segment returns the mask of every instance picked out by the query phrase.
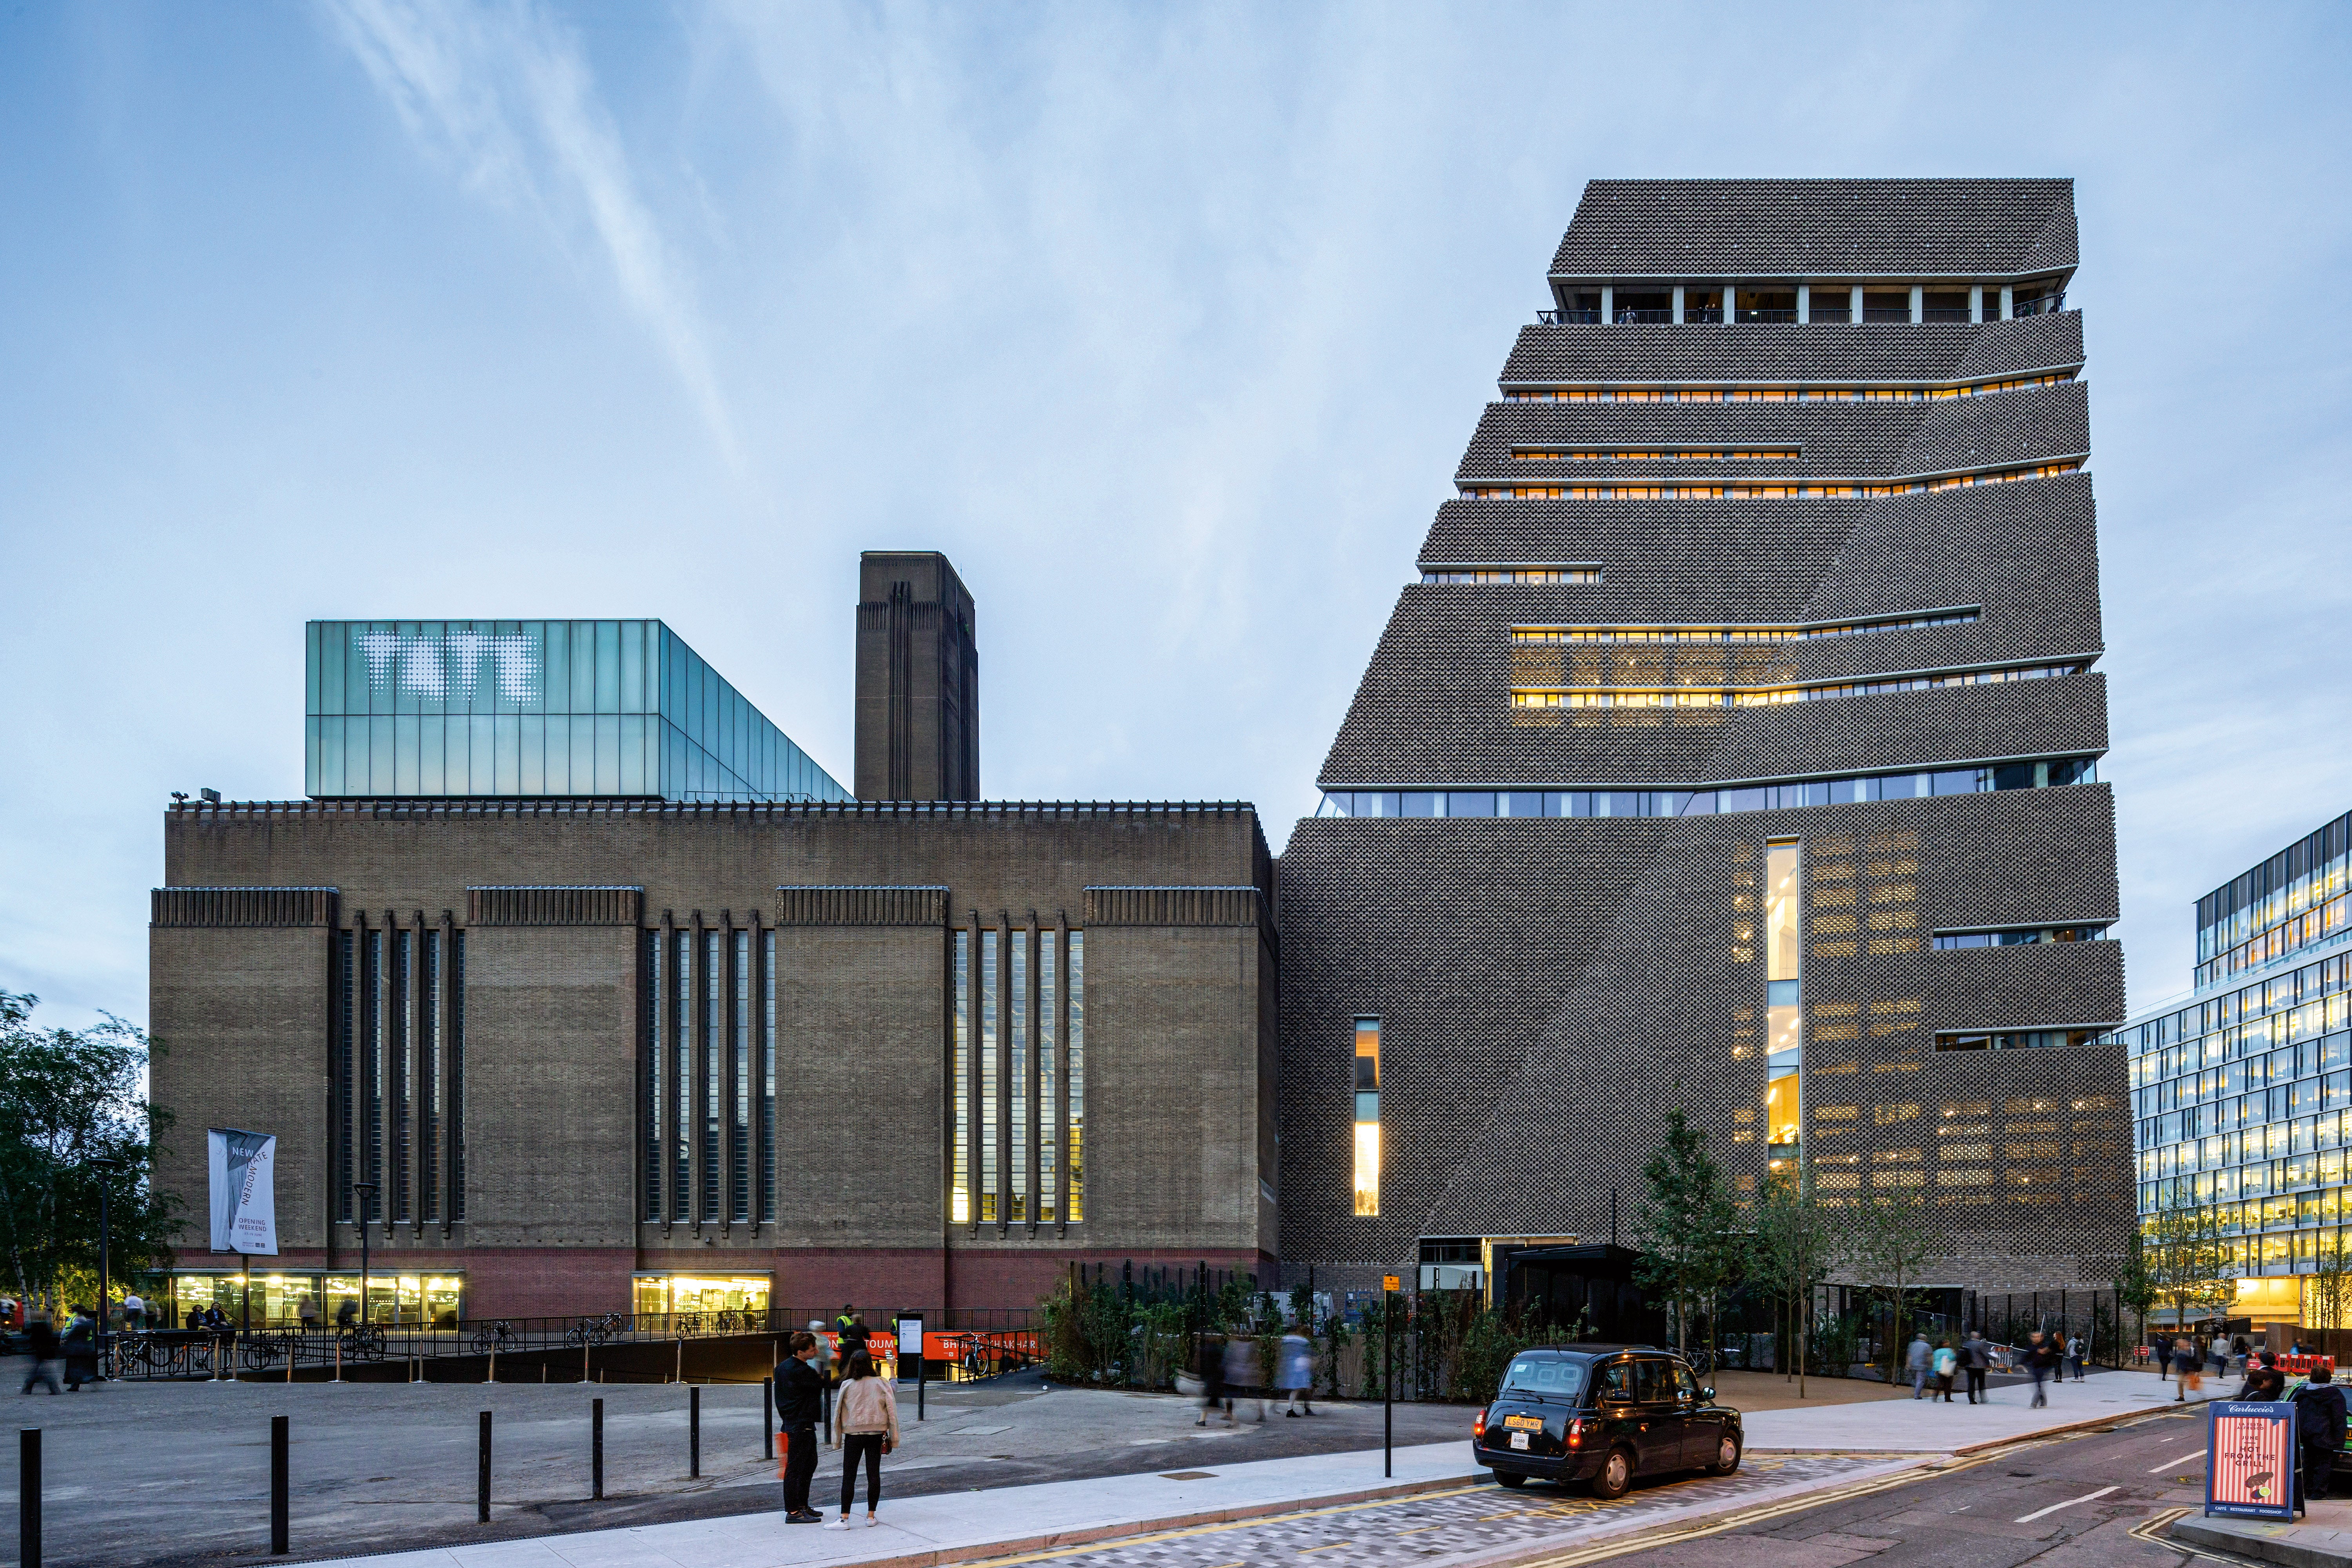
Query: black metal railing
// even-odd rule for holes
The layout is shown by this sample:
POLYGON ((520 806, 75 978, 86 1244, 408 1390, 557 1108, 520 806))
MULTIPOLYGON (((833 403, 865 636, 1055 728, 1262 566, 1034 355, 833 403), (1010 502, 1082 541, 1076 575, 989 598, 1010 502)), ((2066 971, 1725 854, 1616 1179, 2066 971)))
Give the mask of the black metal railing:
POLYGON ((1721 308, 1717 307, 1686 307, 1684 315, 1685 323, 1710 323, 1720 324, 1723 319, 1721 308))
POLYGON ((1599 324, 1601 314, 1596 307, 1588 309, 1548 310, 1538 311, 1538 324, 1599 324))
POLYGON ((1831 308, 1816 304, 1810 307, 1809 319, 1811 323, 1828 323, 1847 324, 1851 321, 1850 307, 1844 303, 1831 308))
POLYGON ((1619 324, 1642 324, 1672 322, 1673 318, 1672 309, 1646 308, 1621 308, 1614 312, 1614 321, 1619 324))
POLYGON ((1740 323, 1758 322, 1794 322, 1797 319, 1797 312, 1793 308, 1784 309, 1742 309, 1738 311, 1737 320, 1740 323))
POLYGON ((2012 313, 2013 318, 2023 318, 2042 314, 2054 313, 2064 310, 2064 293, 2061 291, 2028 299, 2013 300, 2012 313))
POLYGON ((1926 322, 1937 323, 1969 322, 1971 319, 1971 312, 1968 307, 1930 306, 1923 307, 1922 318, 1926 322))
POLYGON ((1901 307, 1866 306, 1864 310, 1863 319, 1864 322, 1907 322, 1911 320, 1908 305, 1901 307))

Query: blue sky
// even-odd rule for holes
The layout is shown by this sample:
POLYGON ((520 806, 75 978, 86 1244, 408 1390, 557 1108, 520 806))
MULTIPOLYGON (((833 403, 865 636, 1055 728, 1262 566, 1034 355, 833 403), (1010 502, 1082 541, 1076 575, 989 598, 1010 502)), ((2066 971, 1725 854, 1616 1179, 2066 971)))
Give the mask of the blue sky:
POLYGON ((980 600, 986 792, 1010 797, 1251 798, 1286 836, 1517 327, 1546 301, 1542 272, 1584 181, 1596 175, 2068 174, 2077 179, 2105 583, 2128 967, 2141 1006, 2187 985, 2191 899, 2351 803, 2344 519, 2352 290, 2342 6, 1741 6, 596 5, 327 0, 312 5, 15 5, 0 16, 0 517, 11 612, 0 620, 0 986, 41 993, 60 1020, 145 1012, 145 890, 161 879, 161 809, 171 789, 299 796, 302 621, 312 616, 660 616, 845 780, 856 552, 864 547, 943 548, 980 600))

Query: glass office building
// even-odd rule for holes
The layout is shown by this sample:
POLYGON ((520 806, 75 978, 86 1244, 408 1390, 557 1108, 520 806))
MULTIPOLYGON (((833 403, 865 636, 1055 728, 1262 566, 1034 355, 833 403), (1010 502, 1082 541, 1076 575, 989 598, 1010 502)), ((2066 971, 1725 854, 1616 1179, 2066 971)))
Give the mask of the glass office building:
POLYGON ((307 625, 306 792, 312 797, 643 797, 688 802, 846 800, 850 794, 659 620, 311 621, 307 625))
POLYGON ((2241 1282, 2234 1315, 2274 1321, 2303 1321, 2299 1276, 2312 1274, 2352 1215, 2346 1162, 2352 1144, 2352 941, 2344 914, 2352 853, 2352 815, 2327 825, 2198 900, 2198 984, 2188 1002, 2128 1025, 2118 1035, 2131 1057, 2140 1214, 2145 1231, 2164 1210, 2211 1208, 2241 1282))

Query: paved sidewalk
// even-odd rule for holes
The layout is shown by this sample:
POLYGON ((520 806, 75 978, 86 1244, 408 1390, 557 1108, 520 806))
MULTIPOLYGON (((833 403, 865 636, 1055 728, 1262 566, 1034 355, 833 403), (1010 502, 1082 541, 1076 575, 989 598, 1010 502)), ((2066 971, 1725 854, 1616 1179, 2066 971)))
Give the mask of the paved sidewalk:
POLYGON ((2284 1564, 2288 1568, 2352 1568, 2352 1502, 2321 1500, 2311 1504, 2303 1521, 2293 1523, 2223 1517, 2203 1518, 2195 1510, 2173 1522, 2168 1532, 2181 1542, 2284 1564))
MULTIPOLYGON (((1958 1391, 1952 1403, 1906 1398, 1750 1414, 1744 1420, 1751 1451, 1838 1450, 1901 1453, 1942 1453, 2079 1423, 2143 1415, 2175 1406, 2176 1385, 2137 1372, 2095 1372, 2084 1381, 2050 1385, 2046 1408, 2032 1409, 2031 1384, 1990 1390, 1988 1404, 1970 1406, 1958 1391)), ((2221 1381, 2209 1378, 2197 1404, 2216 1396, 2221 1381)))

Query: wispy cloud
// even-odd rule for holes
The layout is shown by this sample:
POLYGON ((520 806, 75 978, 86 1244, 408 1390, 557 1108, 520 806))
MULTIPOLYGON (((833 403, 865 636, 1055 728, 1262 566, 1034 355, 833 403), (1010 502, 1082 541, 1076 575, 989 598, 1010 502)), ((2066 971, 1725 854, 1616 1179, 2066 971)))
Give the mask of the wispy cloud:
POLYGON ((535 212, 562 244, 576 244, 583 228, 608 264, 625 299, 656 339, 731 461, 736 451, 732 427, 688 282, 636 182, 578 37, 535 0, 470 5, 452 0, 322 0, 339 32, 418 142, 454 163, 469 186, 488 200, 535 212))

